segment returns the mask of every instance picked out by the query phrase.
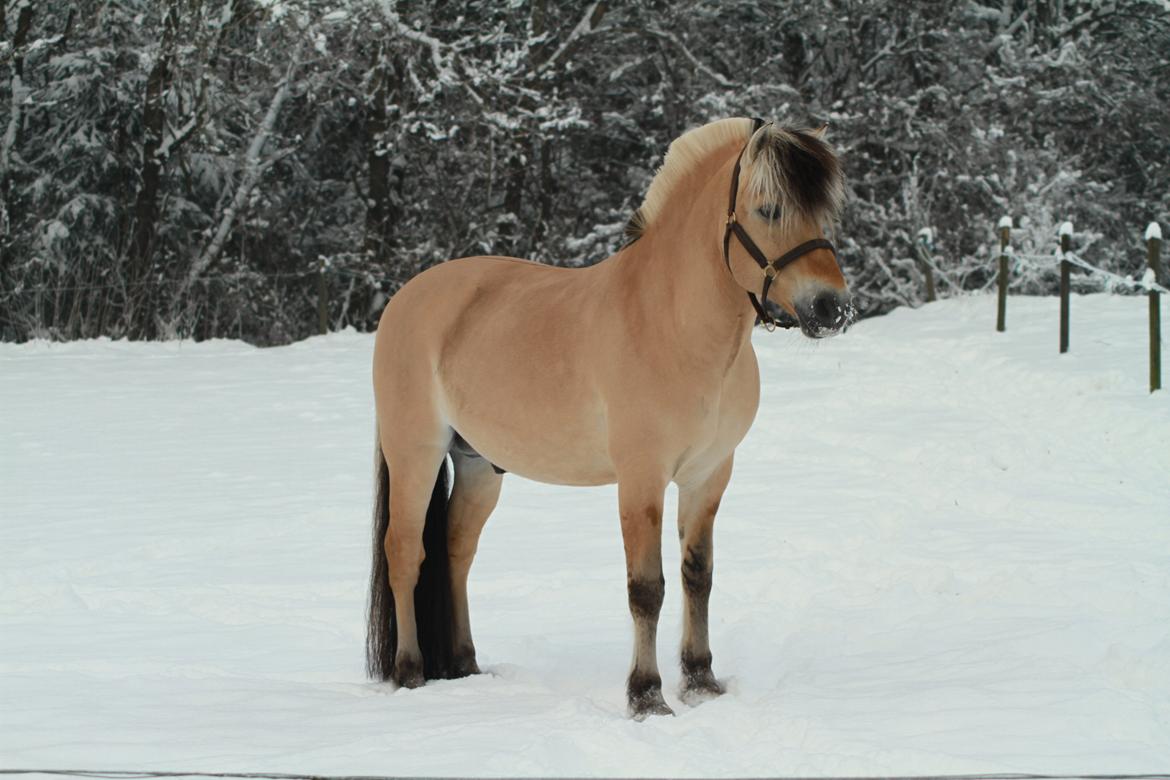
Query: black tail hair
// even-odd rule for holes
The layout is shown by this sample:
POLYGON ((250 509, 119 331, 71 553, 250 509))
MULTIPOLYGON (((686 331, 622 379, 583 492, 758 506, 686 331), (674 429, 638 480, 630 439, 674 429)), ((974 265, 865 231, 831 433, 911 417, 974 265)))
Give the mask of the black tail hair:
MULTIPOLYGON (((425 679, 445 679, 452 676, 453 660, 453 608, 447 539, 449 484, 448 468, 445 458, 439 469, 426 515, 423 538, 425 556, 414 593, 416 625, 425 679)), ((389 477, 387 464, 379 446, 377 456, 373 526, 372 563, 366 650, 368 675, 373 679, 388 680, 393 675, 397 641, 394 599, 389 584, 389 566, 384 543, 389 524, 389 477)))

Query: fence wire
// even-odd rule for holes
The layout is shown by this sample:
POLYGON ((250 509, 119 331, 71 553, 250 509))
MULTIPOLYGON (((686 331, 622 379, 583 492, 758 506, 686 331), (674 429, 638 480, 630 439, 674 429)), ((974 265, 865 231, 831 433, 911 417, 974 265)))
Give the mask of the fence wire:
POLYGON ((1146 291, 1170 294, 1170 290, 1157 282, 1153 277, 1152 271, 1148 271, 1141 279, 1132 279, 1097 267, 1072 252, 1062 253, 1058 251, 1050 255, 1016 253, 1009 248, 997 254, 1006 254, 1010 260, 1015 261, 1017 269, 1021 264, 1036 267, 1059 264, 1064 259, 1096 276, 1106 279, 1116 284, 1146 291))
MULTIPOLYGON (((204 284, 216 282, 241 283, 258 278, 273 280, 288 279, 311 279, 322 275, 360 280, 368 284, 382 286, 403 286, 410 278, 325 266, 327 267, 288 272, 264 272, 252 271, 230 274, 210 274, 197 277, 192 284, 204 284)), ((1093 265, 1074 253, 1032 254, 1014 252, 1010 246, 1001 251, 997 249, 995 257, 1005 253, 1015 264, 1015 268, 1025 265, 1036 267, 1047 265, 1058 265, 1063 258, 1093 275, 1130 289, 1170 294, 1170 289, 1158 283, 1150 271, 1140 279, 1132 279, 1093 265)), ((153 286, 162 287, 183 284, 179 279, 142 279, 134 281, 116 281, 97 283, 55 285, 47 283, 23 283, 8 291, 0 291, 0 300, 24 295, 107 290, 127 290, 153 286)), ((918 252, 921 258, 952 290, 962 290, 961 286, 936 264, 930 252, 918 252)), ((994 280, 984 287, 993 285, 994 280)))

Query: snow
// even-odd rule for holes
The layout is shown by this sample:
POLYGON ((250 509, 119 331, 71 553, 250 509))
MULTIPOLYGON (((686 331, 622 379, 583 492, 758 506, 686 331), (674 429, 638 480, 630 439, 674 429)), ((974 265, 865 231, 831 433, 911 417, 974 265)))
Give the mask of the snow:
POLYGON ((1004 215, 999 221, 997 226, 1000 230, 1005 228, 1010 229, 1013 227, 1012 217, 1004 215))
POLYGON ((1074 232, 1072 221, 1063 221, 1059 227, 1059 236, 1072 236, 1074 232))
POLYGON ((965 8, 965 13, 975 20, 982 22, 987 22, 998 23, 1002 20, 1003 12, 997 9, 982 5, 978 3, 971 2, 965 8))
POLYGON ((729 694, 691 709, 678 701, 677 645, 681 622, 678 550, 664 533, 668 590, 658 645, 668 698, 678 716, 635 723, 625 718, 624 681, 632 649, 614 488, 561 488, 508 477, 471 575, 472 616, 484 675, 408 691, 365 681, 362 670, 373 428, 369 365, 372 337, 348 331, 266 351, 235 342, 0 344, 0 550, 0 766, 359 774, 708 776, 1160 772, 1170 758, 1170 392, 1146 393, 1145 297, 1076 296, 1071 353, 1057 355, 1058 299, 1011 297, 1007 333, 994 333, 994 297, 957 298, 864 321, 830 343, 812 343, 792 332, 755 335, 764 377, 760 413, 743 446, 718 520, 711 633, 716 673, 728 681, 729 694))
POLYGON ((1159 223, 1155 222, 1151 222, 1147 227, 1145 234, 1145 240, 1156 239, 1160 241, 1162 237, 1161 229, 1159 223))

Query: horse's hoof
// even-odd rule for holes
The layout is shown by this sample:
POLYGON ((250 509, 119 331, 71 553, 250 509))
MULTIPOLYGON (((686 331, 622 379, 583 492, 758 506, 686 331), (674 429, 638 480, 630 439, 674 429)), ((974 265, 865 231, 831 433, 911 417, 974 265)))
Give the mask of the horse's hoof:
POLYGON ((481 673, 480 669, 477 664, 475 655, 473 650, 470 655, 458 656, 453 660, 451 671, 452 671, 452 678, 461 678, 473 675, 477 675, 481 673))
POLYGON ((681 700, 689 706, 694 706, 718 697, 726 692, 726 687, 722 684, 708 671, 706 675, 685 678, 680 693, 681 700))
POLYGON ((412 660, 400 660, 396 662, 393 677, 396 683, 402 688, 414 689, 422 686, 426 683, 421 661, 410 659, 412 660))
POLYGON ((711 656, 709 652, 701 655, 693 655, 684 650, 682 654, 681 661, 683 675, 681 684, 680 697, 688 706, 694 706, 705 701, 715 698, 726 692, 726 687, 716 679, 711 668, 711 656))
POLYGON ((673 716, 675 713, 660 696, 659 701, 648 704, 640 704, 630 703, 630 717, 637 722, 641 722, 652 716, 673 716))
POLYGON ((674 715, 673 711, 666 703, 660 689, 652 689, 639 694, 630 696, 628 705, 630 717, 636 721, 640 722, 653 715, 674 715))

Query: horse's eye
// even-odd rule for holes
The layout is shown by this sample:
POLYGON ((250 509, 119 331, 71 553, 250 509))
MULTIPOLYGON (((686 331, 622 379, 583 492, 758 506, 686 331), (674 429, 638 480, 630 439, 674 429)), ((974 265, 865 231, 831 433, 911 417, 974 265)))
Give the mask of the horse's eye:
POLYGON ((757 209, 759 215, 770 222, 774 222, 779 220, 781 215, 781 210, 779 205, 771 205, 767 206, 763 206, 757 209))

